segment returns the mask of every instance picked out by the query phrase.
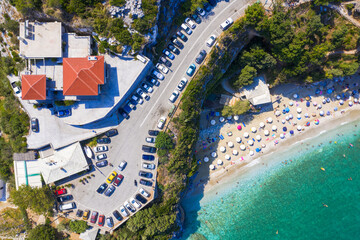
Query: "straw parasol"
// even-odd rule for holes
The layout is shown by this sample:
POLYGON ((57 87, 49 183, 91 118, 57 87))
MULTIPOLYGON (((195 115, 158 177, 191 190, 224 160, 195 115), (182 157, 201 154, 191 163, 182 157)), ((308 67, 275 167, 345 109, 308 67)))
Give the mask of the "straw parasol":
POLYGON ((216 121, 215 120, 211 120, 210 124, 211 122, 211 125, 215 125, 216 123, 216 121))
POLYGON ((248 143, 251 147, 254 143, 254 141, 253 140, 249 140, 248 143))
POLYGON ((267 130, 264 131, 265 136, 267 136, 271 133, 267 130))
POLYGON ((247 132, 245 132, 244 135, 245 138, 248 138, 249 137, 249 133, 247 132))
POLYGON ((209 158, 208 157, 204 157, 204 162, 208 162, 209 160, 209 158))
POLYGON ((228 142, 228 146, 231 148, 234 147, 234 146, 233 142, 228 142))
POLYGON ((215 170, 215 166, 211 164, 212 165, 209 165, 210 170, 215 170))
POLYGON ((217 162, 218 165, 222 165, 223 163, 224 162, 220 159, 218 159, 217 162))
POLYGON ((255 154, 253 153, 255 152, 251 151, 249 152, 250 156, 253 156, 255 154))
POLYGON ((301 108, 297 108, 297 112, 300 113, 302 112, 302 109, 301 108))
POLYGON ((275 125, 273 125, 272 128, 273 131, 276 131, 277 130, 277 126, 275 125))
POLYGON ((220 117, 219 121, 221 122, 221 123, 225 121, 225 118, 224 117, 220 117))
POLYGON ((256 136, 256 140, 261 141, 261 137, 262 136, 258 135, 256 136))
POLYGON ((257 130, 255 127, 252 127, 251 130, 254 134, 257 130))
POLYGON ((241 141, 242 141, 240 137, 237 137, 236 140, 237 143, 241 143, 241 141))
POLYGON ((246 148, 245 145, 241 145, 240 148, 243 152, 246 148))
POLYGON ((227 149, 223 146, 221 146, 220 149, 220 151, 224 153, 226 150, 227 149))
POLYGON ((260 122, 259 126, 262 128, 265 126, 264 122, 260 122))
POLYGON ((228 160, 232 159, 231 158, 231 156, 227 154, 226 156, 225 154, 225 159, 228 160))
POLYGON ((272 123, 273 121, 271 117, 270 116, 267 120, 268 123, 272 123))
POLYGON ((238 156, 238 151, 237 150, 233 150, 232 154, 236 156, 237 154, 238 156))
POLYGON ((214 159, 217 155, 217 153, 216 152, 212 152, 211 155, 214 159))

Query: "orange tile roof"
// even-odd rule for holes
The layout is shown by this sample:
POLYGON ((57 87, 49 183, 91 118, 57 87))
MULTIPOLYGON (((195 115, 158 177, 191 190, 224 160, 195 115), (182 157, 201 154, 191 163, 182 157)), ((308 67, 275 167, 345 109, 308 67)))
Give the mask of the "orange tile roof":
POLYGON ((98 95, 98 84, 104 84, 104 56, 96 56, 97 60, 88 60, 88 57, 82 58, 63 58, 63 95, 79 96, 83 96, 98 95))
POLYGON ((25 100, 46 100, 46 75, 22 75, 22 99, 25 100))

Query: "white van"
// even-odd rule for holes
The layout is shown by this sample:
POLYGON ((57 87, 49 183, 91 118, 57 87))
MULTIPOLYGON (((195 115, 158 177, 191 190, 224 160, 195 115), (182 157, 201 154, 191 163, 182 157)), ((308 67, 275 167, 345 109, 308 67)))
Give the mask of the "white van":
POLYGON ((76 207, 76 206, 75 202, 70 202, 72 203, 63 204, 59 206, 59 210, 62 211, 66 210, 75 209, 76 207))
POLYGON ((233 22, 232 18, 228 18, 227 20, 220 25, 220 27, 223 31, 227 29, 229 26, 233 24, 233 22))

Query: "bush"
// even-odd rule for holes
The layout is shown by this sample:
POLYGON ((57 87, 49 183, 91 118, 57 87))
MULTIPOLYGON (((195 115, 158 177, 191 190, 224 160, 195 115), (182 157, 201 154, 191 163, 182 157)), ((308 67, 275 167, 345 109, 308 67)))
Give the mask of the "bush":
POLYGON ((238 90, 239 89, 244 86, 252 84, 253 82, 254 77, 257 75, 257 71, 255 68, 248 65, 242 69, 240 74, 238 78, 234 83, 234 88, 235 86, 238 90))
POLYGON ((87 222, 82 220, 76 220, 74 221, 70 221, 70 222, 68 226, 69 226, 69 230, 71 231, 79 234, 84 232, 90 227, 87 224, 87 222))
POLYGON ((33 229, 29 231, 27 238, 29 240, 40 240, 38 239, 47 240, 57 240, 58 238, 58 234, 57 230, 50 225, 46 224, 44 225, 39 225, 37 226, 33 229))
POLYGON ((245 100, 247 101, 238 100, 234 105, 230 106, 224 106, 223 110, 222 110, 221 114, 226 117, 230 116, 239 115, 246 113, 250 108, 250 104, 249 101, 245 100))

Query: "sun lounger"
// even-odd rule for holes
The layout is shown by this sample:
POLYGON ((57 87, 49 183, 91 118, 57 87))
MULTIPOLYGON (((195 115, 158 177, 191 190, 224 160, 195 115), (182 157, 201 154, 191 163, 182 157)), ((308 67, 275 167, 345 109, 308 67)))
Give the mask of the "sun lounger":
POLYGON ((224 138, 222 134, 220 134, 219 137, 221 140, 224 140, 224 138))

